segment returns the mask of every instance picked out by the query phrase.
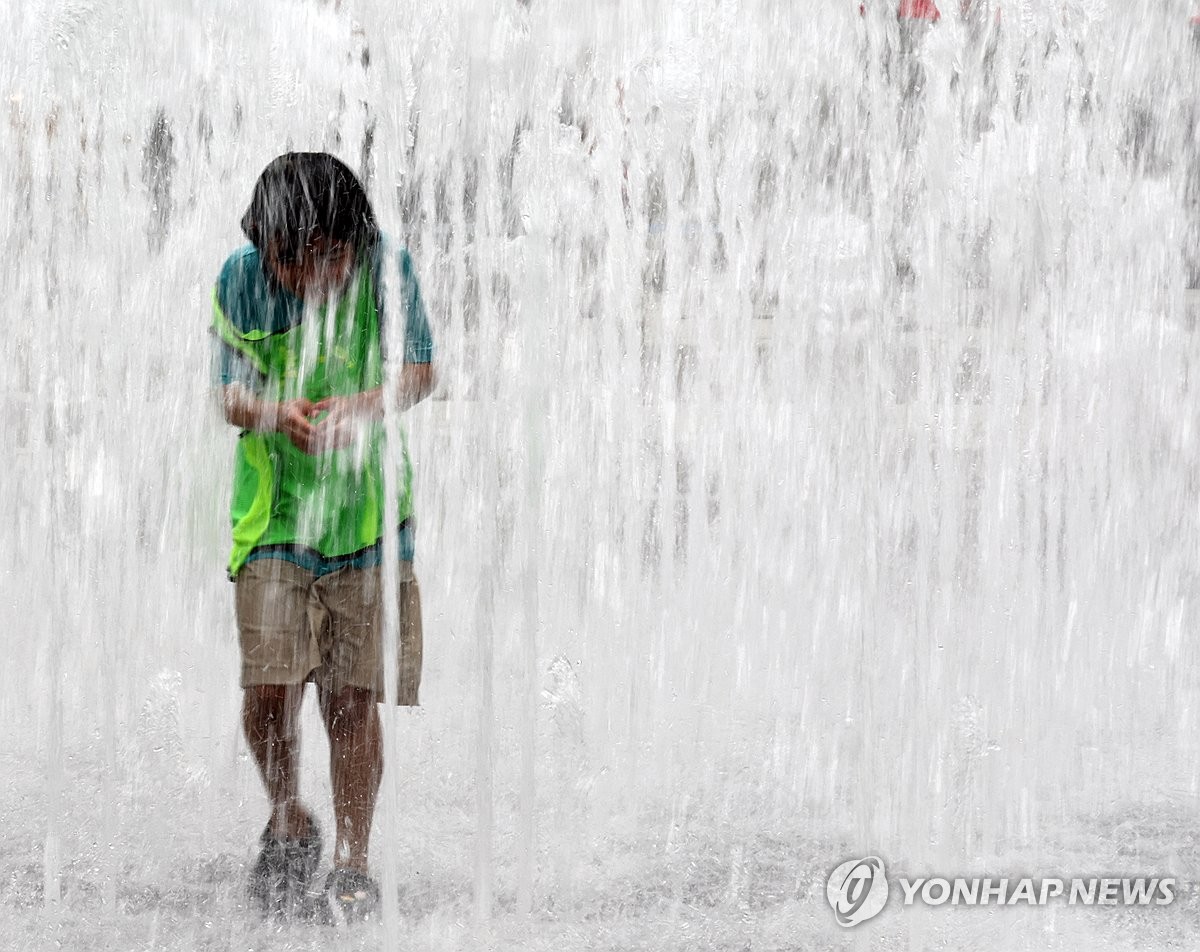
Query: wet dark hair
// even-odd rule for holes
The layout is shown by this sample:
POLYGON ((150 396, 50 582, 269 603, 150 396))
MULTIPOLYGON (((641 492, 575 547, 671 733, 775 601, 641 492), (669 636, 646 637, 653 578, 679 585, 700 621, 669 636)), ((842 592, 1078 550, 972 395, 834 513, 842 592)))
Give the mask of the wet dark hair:
POLYGON ((241 226, 247 238, 263 253, 269 242, 275 241, 279 257, 286 261, 298 260, 307 246, 318 236, 334 241, 351 243, 360 251, 373 248, 380 238, 377 221, 364 187, 351 170, 332 154, 315 152, 290 152, 279 156, 267 165, 256 182, 249 207, 242 218, 241 226))

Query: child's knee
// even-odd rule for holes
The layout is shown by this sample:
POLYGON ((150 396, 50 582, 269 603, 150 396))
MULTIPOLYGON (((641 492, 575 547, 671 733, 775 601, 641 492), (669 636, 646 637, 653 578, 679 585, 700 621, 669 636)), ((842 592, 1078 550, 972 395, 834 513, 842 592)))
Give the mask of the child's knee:
POLYGON ((326 725, 331 732, 340 732, 353 733, 378 716, 376 709, 376 699, 373 692, 360 687, 345 687, 330 691, 322 700, 322 709, 326 725))

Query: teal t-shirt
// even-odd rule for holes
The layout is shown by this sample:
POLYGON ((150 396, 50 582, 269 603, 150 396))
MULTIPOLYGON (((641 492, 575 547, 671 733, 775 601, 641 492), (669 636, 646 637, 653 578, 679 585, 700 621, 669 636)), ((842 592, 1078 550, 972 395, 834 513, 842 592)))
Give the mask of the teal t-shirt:
MULTIPOLYGON (((269 280, 256 247, 247 245, 231 254, 222 268, 216 286, 217 300, 227 317, 241 334, 257 330, 271 335, 294 328, 304 320, 305 303, 269 280)), ((433 342, 411 256, 405 249, 394 251, 381 241, 375 273, 394 256, 400 283, 393 289, 400 299, 405 320, 404 363, 430 363, 433 358, 433 342)), ((382 547, 379 543, 349 555, 330 558, 312 549, 296 545, 264 545, 251 550, 246 562, 262 558, 282 558, 320 576, 344 568, 370 568, 382 562, 382 547)), ((255 392, 261 391, 264 382, 258 370, 234 348, 214 336, 213 381, 218 387, 238 383, 255 392)), ((401 561, 412 561, 416 550, 412 516, 400 526, 399 543, 401 561)), ((379 300, 380 347, 386 361, 387 355, 385 326, 390 312, 386 302, 379 300)), ((384 276, 394 282, 395 273, 384 276)))

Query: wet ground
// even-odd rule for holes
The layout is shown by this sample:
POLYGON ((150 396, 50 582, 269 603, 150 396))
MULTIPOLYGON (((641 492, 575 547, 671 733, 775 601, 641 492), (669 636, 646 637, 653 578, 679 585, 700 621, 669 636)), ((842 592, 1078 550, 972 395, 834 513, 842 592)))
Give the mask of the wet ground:
MULTIPOLYGON (((534 913, 528 916, 515 912, 514 843, 502 826, 497 827, 496 912, 488 924, 476 922, 472 894, 474 823, 470 785, 448 777, 423 791, 406 784, 404 830, 397 858, 399 923, 390 937, 402 949, 850 949, 1127 950, 1194 949, 1200 941, 1200 833, 1195 824, 1195 806, 1181 800, 1118 804, 1094 814, 1066 817, 1039 842, 930 869, 901 855, 888 856, 891 900, 880 917, 846 931, 835 924, 824 894, 828 871, 854 852, 847 837, 827 834, 802 818, 767 830, 760 816, 692 817, 680 823, 679 803, 647 805, 637 818, 579 818, 575 835, 564 841, 556 828, 541 835, 534 913), (1177 878, 1175 902, 1161 907, 949 908, 903 907, 895 877, 922 875, 1171 875, 1177 878)), ((185 950, 375 949, 393 945, 380 923, 345 929, 264 922, 243 905, 242 890, 261 813, 260 797, 241 779, 165 776, 139 790, 124 787, 114 817, 84 787, 103 780, 85 752, 72 760, 71 804, 60 826, 62 861, 59 903, 44 902, 45 782, 35 764, 8 762, 0 792, 0 812, 10 825, 0 850, 0 926, 10 949, 185 950)))

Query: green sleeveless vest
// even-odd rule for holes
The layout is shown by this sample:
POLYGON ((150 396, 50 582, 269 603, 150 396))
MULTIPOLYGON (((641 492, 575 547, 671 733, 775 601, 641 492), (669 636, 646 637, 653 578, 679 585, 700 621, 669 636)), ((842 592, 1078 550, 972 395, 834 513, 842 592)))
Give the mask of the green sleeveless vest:
MULTIPOLYGON (((284 434, 243 431, 237 445, 231 511, 233 543, 229 561, 229 577, 235 577, 254 547, 278 544, 302 545, 327 558, 353 554, 380 541, 384 527, 383 426, 372 422, 361 444, 314 456, 300 451, 284 434)), ((272 401, 306 398, 314 402, 330 396, 351 395, 380 387, 384 380, 378 311, 372 269, 364 262, 349 293, 331 309, 324 305, 295 326, 274 334, 256 330, 241 334, 223 311, 215 290, 213 298, 213 331, 245 358, 261 377, 260 399, 272 401)), ((412 512, 412 469, 402 432, 402 474, 398 518, 403 522, 412 512)))

